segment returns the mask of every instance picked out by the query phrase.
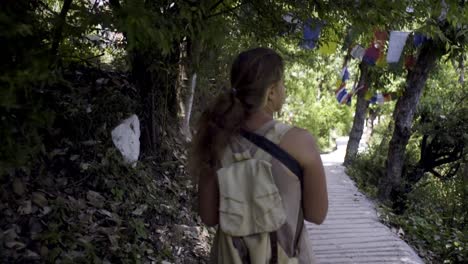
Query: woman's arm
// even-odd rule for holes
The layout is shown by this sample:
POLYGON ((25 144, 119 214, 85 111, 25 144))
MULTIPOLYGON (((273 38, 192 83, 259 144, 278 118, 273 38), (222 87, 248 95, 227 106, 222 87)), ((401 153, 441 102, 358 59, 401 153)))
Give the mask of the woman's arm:
POLYGON ((328 209, 328 198, 325 174, 323 166, 317 146, 313 137, 308 131, 302 129, 294 128, 289 131, 286 134, 283 138, 280 145, 289 153, 298 160, 304 170, 304 183, 303 198, 304 218, 308 221, 318 224, 322 223, 326 217, 328 209))

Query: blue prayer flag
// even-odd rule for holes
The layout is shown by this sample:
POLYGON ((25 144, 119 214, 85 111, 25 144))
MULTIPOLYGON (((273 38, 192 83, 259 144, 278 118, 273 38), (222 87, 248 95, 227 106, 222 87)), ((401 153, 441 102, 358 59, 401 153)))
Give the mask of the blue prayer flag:
POLYGON ((350 78, 350 74, 346 66, 345 68, 342 75, 342 82, 344 82, 350 78))
POLYGON ((346 88, 343 88, 339 90, 336 94, 336 98, 339 103, 343 103, 344 99, 346 99, 347 93, 348 95, 346 88))
POLYGON ((314 21, 310 19, 305 22, 304 27, 303 35, 304 41, 303 39, 302 47, 306 49, 314 49, 317 43, 323 25, 322 23, 318 21, 314 21))
POLYGON ((429 39, 425 36, 419 33, 416 33, 414 34, 413 43, 415 47, 419 47, 421 45, 426 41, 429 39))

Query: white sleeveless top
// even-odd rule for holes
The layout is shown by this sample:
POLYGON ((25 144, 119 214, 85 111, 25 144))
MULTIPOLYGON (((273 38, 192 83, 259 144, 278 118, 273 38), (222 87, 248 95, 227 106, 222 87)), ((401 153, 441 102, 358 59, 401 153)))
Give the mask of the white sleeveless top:
MULTIPOLYGON (((301 188, 299 178, 279 161, 274 158, 272 160, 272 173, 283 202, 283 206, 287 216, 286 222, 277 232, 278 242, 284 250, 288 256, 292 257, 296 255, 300 264, 310 264, 316 263, 313 253, 310 238, 304 224, 298 226, 298 223, 304 222, 301 204, 301 188), (299 238, 297 249, 297 256, 294 252, 295 244, 295 236, 298 228, 302 228, 299 238)), ((283 123, 272 120, 263 125, 260 129, 256 130, 255 133, 266 137, 276 144, 280 143, 282 138, 291 127, 283 123)), ((246 139, 241 137, 234 137, 230 143, 230 147, 234 153, 241 153, 249 150, 253 157, 258 147, 246 139)), ((223 243, 224 237, 218 226, 217 233, 212 247, 211 256, 211 263, 217 263, 216 258, 218 250, 218 243, 223 243)), ((223 167, 234 162, 233 152, 227 151, 222 158, 222 163, 223 167)))

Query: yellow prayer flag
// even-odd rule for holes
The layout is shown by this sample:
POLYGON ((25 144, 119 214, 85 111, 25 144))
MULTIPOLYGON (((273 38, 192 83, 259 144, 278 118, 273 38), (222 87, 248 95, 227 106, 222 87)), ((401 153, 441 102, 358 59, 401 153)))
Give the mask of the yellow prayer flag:
POLYGON ((365 96, 365 100, 368 101, 372 98, 373 95, 371 91, 369 90, 367 90, 365 96))
POLYGON ((387 66, 387 62, 385 56, 383 55, 382 54, 378 60, 377 59, 376 65, 379 67, 383 68, 387 66))
POLYGON ((334 53, 336 51, 337 47, 337 43, 333 41, 331 41, 327 43, 322 43, 322 44, 319 49, 318 52, 324 55, 330 55, 334 53))
POLYGON ((340 87, 342 82, 340 78, 338 81, 337 79, 336 86, 338 89, 340 87))

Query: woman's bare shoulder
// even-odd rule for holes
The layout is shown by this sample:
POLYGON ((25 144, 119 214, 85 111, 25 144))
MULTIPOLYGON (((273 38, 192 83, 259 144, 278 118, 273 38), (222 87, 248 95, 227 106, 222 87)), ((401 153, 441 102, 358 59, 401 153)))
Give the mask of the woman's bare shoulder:
POLYGON ((315 138, 308 130, 296 127, 293 127, 284 135, 281 141, 280 146, 282 147, 295 158, 301 163, 304 164, 310 158, 312 153, 318 153, 318 150, 315 138))

